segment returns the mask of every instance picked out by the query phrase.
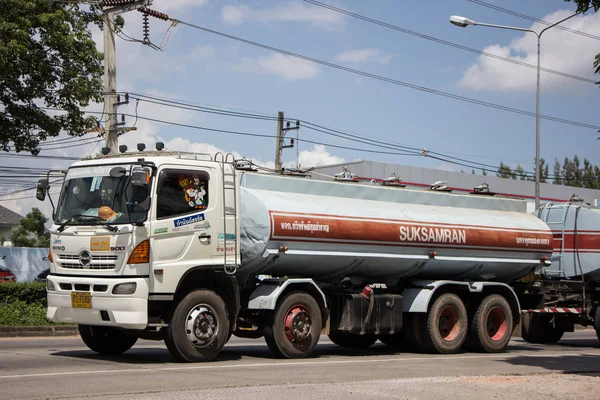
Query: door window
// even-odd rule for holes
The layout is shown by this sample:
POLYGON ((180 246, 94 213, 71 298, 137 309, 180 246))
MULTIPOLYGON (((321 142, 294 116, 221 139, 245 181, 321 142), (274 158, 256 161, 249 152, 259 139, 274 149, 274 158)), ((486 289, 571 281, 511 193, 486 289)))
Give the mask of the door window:
POLYGON ((157 196, 157 219, 164 219, 205 210, 208 206, 209 202, 209 176, 206 172, 190 170, 163 170, 160 174, 158 183, 157 196))

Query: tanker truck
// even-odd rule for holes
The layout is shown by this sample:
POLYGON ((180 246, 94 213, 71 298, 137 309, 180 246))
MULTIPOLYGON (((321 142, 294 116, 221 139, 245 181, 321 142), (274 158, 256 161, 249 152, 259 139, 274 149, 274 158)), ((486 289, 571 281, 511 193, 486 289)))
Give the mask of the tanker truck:
MULTIPOLYGON (((172 152, 157 147, 156 151, 123 152, 74 163, 64 174, 61 192, 55 203, 49 194, 49 177, 38 181, 37 199, 50 197, 53 207, 50 255, 51 271, 47 278, 47 318, 54 322, 78 324, 81 337, 90 350, 105 354, 120 354, 131 348, 138 339, 163 340, 175 359, 191 362, 214 360, 231 336, 263 339, 276 357, 299 358, 311 355, 323 334, 342 347, 365 349, 379 340, 388 345, 435 353, 455 353, 466 349, 485 352, 504 352, 523 311, 544 310, 548 288, 538 278, 551 274, 555 234, 547 222, 527 212, 525 201, 499 197, 397 187, 387 184, 358 183, 352 177, 328 180, 266 172, 228 154, 209 155, 172 152)), ((526 330, 533 341, 543 328, 536 316, 526 330)), ((557 273, 556 287, 561 286, 564 276, 557 273)), ((586 302, 596 295, 588 293, 586 302)))
POLYGON ((565 332, 572 332, 576 325, 593 326, 600 340, 600 312, 598 291, 600 290, 600 230, 600 209, 590 207, 575 195, 568 202, 543 204, 534 214, 548 225, 553 234, 553 253, 550 259, 551 264, 546 264, 527 279, 522 279, 513 286, 521 301, 523 315, 522 322, 522 338, 531 343, 553 344, 559 341, 565 332))

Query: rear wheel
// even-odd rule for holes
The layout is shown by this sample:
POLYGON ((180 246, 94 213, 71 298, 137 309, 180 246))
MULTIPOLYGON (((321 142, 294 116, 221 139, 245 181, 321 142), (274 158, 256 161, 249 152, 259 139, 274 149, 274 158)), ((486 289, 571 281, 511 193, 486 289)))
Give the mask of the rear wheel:
POLYGON ((533 344, 555 344, 561 339, 565 332, 565 328, 553 320, 556 316, 537 313, 528 313, 523 316, 522 321, 522 338, 526 341, 533 344))
POLYGON ((354 334, 336 333, 331 333, 328 338, 334 343, 342 347, 355 348, 364 349, 368 348, 374 344, 377 340, 377 336, 369 334, 363 335, 354 334))
POLYGON ((80 336, 87 347, 96 352, 102 354, 115 355, 124 353, 128 350, 137 342, 138 338, 135 336, 128 335, 118 330, 112 328, 99 326, 79 325, 80 336))
POLYGON ((221 297, 209 290, 197 290, 189 293, 182 299, 176 307, 170 322, 165 339, 165 344, 173 356, 181 361, 195 362, 212 360, 218 355, 230 336, 228 315, 226 306, 221 297))
POLYGON ((302 358, 307 357, 312 353, 318 342, 322 327, 321 311, 317 303, 313 297, 304 292, 292 292, 285 297, 277 306, 270 322, 265 329, 265 339, 267 344, 270 349, 277 357, 286 358, 302 358))
POLYGON ((513 326, 512 314, 509 303, 503 296, 497 295, 490 295, 483 299, 474 315, 469 329, 468 338, 469 345, 476 350, 491 353, 504 351, 510 340, 513 326))
POLYGON ((450 293, 446 293, 439 296, 433 303, 427 315, 426 325, 424 327, 423 343, 426 351, 435 353, 446 354, 459 352, 467 335, 467 323, 468 319, 466 309, 462 301, 457 295, 450 293))

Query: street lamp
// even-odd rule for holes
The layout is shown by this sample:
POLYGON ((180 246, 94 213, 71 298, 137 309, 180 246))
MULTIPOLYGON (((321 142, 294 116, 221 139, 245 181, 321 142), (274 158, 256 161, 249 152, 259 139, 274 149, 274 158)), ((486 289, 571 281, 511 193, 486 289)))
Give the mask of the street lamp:
POLYGON ((579 11, 555 23, 550 25, 538 32, 531 29, 508 26, 476 22, 468 18, 460 16, 451 16, 449 20, 451 24, 464 28, 470 25, 477 26, 481 26, 528 32, 534 33, 537 37, 537 81, 536 104, 536 149, 535 162, 536 166, 535 187, 535 208, 538 209, 540 204, 540 40, 543 33, 549 29, 583 12, 588 11, 586 10, 579 11))

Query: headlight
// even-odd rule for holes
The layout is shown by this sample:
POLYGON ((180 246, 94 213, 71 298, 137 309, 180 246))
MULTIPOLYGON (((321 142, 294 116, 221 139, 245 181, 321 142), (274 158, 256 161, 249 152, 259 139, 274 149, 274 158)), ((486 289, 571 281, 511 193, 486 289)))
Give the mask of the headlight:
POLYGON ((55 286, 53 282, 51 280, 47 279, 46 282, 46 287, 47 291, 55 291, 55 286))
POLYGON ((128 282, 130 283, 125 283, 119 284, 113 287, 112 294, 121 295, 126 295, 135 293, 137 285, 135 282, 128 282))

